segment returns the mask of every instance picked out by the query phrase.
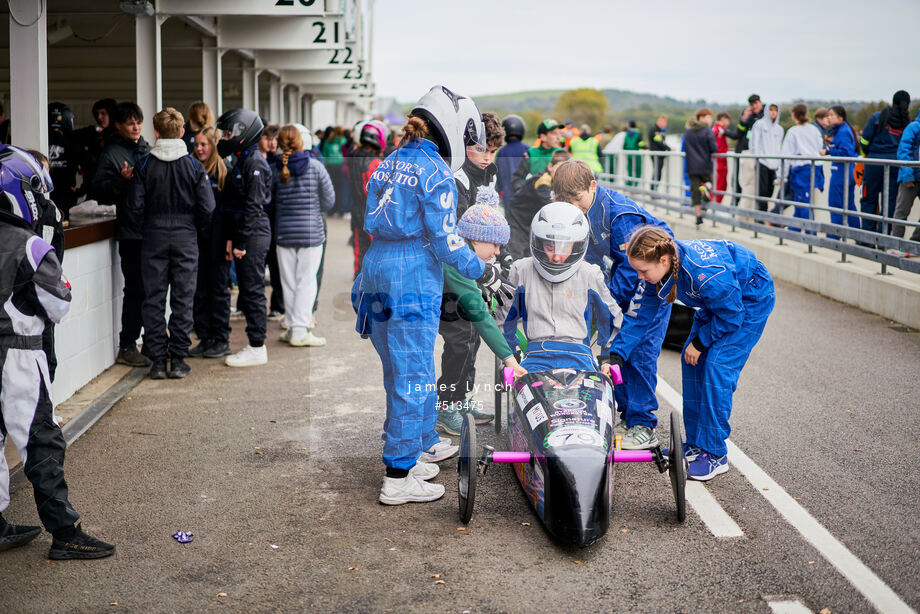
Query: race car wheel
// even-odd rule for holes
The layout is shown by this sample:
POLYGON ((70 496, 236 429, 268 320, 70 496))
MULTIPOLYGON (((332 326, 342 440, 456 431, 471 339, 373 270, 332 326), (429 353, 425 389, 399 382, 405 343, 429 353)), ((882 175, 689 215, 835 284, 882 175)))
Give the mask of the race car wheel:
POLYGON ((473 511, 475 497, 477 477, 478 454, 479 450, 476 441, 475 423, 472 414, 468 413, 463 416, 463 424, 461 430, 457 471, 458 477, 458 490, 459 512, 461 522, 466 524, 470 521, 473 511))
POLYGON ((494 403, 494 425, 495 433, 498 434, 501 432, 502 423, 503 401, 505 390, 503 374, 504 368, 503 364, 496 356, 495 363, 495 380, 494 403))
POLYGON ((678 520, 684 523, 686 516, 686 506, 685 491, 688 463, 683 454, 685 440, 682 416, 679 412, 672 412, 670 419, 670 448, 668 469, 674 498, 676 503, 678 520))

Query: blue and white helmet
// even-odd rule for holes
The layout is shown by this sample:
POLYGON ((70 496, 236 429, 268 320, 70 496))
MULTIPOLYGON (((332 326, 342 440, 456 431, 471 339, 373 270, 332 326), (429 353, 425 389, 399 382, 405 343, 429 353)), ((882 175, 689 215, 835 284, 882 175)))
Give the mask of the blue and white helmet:
POLYGON ((35 197, 40 194, 49 199, 53 184, 50 176, 41 164, 26 151, 13 145, 0 145, 0 188, 3 194, 0 200, 0 220, 31 228, 38 217, 38 205, 35 197))

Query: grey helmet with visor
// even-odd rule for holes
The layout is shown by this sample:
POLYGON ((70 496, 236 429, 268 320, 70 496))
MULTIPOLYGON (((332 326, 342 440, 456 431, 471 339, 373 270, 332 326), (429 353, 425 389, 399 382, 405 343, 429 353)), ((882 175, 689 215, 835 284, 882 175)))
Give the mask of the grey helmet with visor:
POLYGON ((454 173, 462 167, 466 155, 465 147, 481 147, 484 152, 486 144, 485 130, 478 107, 472 99, 455 93, 441 85, 433 87, 422 97, 411 111, 411 115, 424 118, 431 132, 431 137, 438 146, 440 155, 454 173))
POLYGON ((556 283, 564 281, 575 273, 577 265, 585 256, 589 239, 589 222, 579 208, 567 202, 552 202, 541 208, 534 217, 531 226, 531 235, 530 248, 538 273, 549 282, 556 283))

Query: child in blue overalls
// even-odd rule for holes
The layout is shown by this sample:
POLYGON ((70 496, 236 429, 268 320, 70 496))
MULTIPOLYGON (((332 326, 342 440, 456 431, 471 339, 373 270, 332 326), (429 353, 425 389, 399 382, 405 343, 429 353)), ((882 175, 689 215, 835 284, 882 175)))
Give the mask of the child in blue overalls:
POLYGON ((629 261, 641 280, 657 288, 657 295, 671 304, 676 298, 689 306, 698 308, 683 353, 682 371, 683 391, 683 413, 687 435, 684 453, 689 463, 688 478, 705 481, 728 471, 726 440, 729 436, 733 393, 737 386, 741 370, 762 333, 775 302, 774 286, 770 274, 750 250, 726 240, 703 240, 677 241, 659 227, 647 226, 634 232, 626 250, 629 261))
POLYGON ((605 258, 611 262, 606 284, 611 294, 624 313, 623 329, 611 345, 611 360, 622 368, 623 384, 615 388, 616 407, 625 424, 617 424, 617 431, 626 426, 621 446, 625 449, 651 449, 659 444, 656 433, 658 401, 655 392, 657 381, 657 362, 670 318, 671 304, 661 300, 638 277, 627 261, 624 250, 629 239, 636 228, 649 224, 661 227, 668 235, 674 235, 666 224, 620 193, 598 186, 593 173, 584 161, 570 160, 558 166, 553 177, 553 188, 556 198, 576 205, 586 216, 590 225, 589 244, 585 260, 606 269, 605 258))

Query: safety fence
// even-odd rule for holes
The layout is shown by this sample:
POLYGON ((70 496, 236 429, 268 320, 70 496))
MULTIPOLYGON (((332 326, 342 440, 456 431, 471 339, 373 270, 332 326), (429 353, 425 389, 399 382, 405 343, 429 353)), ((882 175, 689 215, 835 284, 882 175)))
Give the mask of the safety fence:
MULTIPOLYGON (((898 189, 895 170, 903 167, 920 168, 920 163, 871 158, 782 156, 728 153, 713 155, 712 202, 704 202, 704 218, 729 225, 733 231, 740 228, 777 237, 780 244, 787 240, 806 244, 810 253, 817 246, 839 252, 843 263, 848 255, 878 262, 884 275, 889 266, 920 274, 920 241, 910 241, 912 233, 920 234, 920 222, 893 218, 893 212, 884 204, 891 202, 898 189), (860 207, 861 190, 855 190, 854 168, 869 169, 873 166, 881 167, 883 178, 876 205, 869 207, 874 212, 863 212, 860 207), (788 180, 792 166, 808 166, 808 202, 796 202, 789 192, 788 180), (776 160, 778 164, 776 184, 760 190, 757 160, 776 160), (831 188, 838 188, 842 180, 842 195, 850 194, 849 205, 832 206, 828 198, 831 188), (724 190, 715 189, 719 158, 727 162, 727 184, 724 190), (737 189, 736 177, 740 178, 741 190, 737 189), (902 236, 892 236, 892 229, 902 236)), ((597 176, 601 184, 623 193, 640 203, 656 206, 682 214, 692 214, 689 181, 684 173, 684 152, 639 150, 605 155, 603 160, 604 172, 597 176)))

